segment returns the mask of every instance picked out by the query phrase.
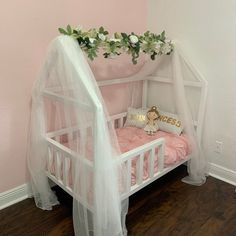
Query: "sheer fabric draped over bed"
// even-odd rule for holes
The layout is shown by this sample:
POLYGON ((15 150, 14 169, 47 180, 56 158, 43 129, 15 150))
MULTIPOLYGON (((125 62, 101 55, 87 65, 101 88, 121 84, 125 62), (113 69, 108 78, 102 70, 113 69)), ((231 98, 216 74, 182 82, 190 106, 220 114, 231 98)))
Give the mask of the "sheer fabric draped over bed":
POLYGON ((187 135, 192 147, 191 159, 188 163, 188 173, 189 175, 182 179, 183 182, 194 185, 199 186, 205 183, 206 179, 207 171, 207 166, 206 159, 202 150, 201 145, 201 137, 198 137, 195 127, 193 115, 190 110, 186 95, 186 91, 184 88, 184 76, 187 76, 184 74, 183 65, 184 61, 182 56, 181 58, 181 48, 180 50, 177 43, 176 45, 176 49, 173 54, 172 61, 172 68, 173 90, 174 94, 176 111, 180 118, 183 124, 184 131, 187 135))
POLYGON ((45 141, 46 133, 71 128, 72 131, 76 127, 79 132, 72 132, 68 135, 60 137, 60 142, 64 142, 74 153, 75 157, 71 166, 71 179, 74 197, 73 210, 73 218, 75 234, 80 236, 93 235, 101 236, 124 235, 125 231, 121 223, 121 212, 126 215, 128 200, 120 202, 119 185, 126 176, 126 169, 120 167, 117 159, 120 153, 113 127, 107 122, 108 116, 106 109, 94 76, 78 44, 72 39, 68 37, 62 36, 54 40, 51 45, 39 79, 35 85, 33 93, 32 105, 31 126, 29 149, 29 167, 32 178, 32 183, 36 204, 40 208, 50 210, 57 202, 55 195, 50 189, 45 175, 47 148, 45 141), (55 100, 45 98, 44 92, 56 94, 65 98, 55 100), (94 146, 94 150, 90 149, 94 146))
MULTIPOLYGON (((48 133, 56 131, 71 130, 67 135, 61 135, 58 140, 71 150, 74 158, 69 165, 71 175, 70 182, 73 193, 73 219, 75 235, 84 236, 118 236, 127 235, 125 224, 125 218, 128 207, 128 199, 121 201, 122 191, 126 188, 127 170, 126 166, 121 166, 118 160, 120 152, 114 128, 110 123, 107 110, 94 76, 77 42, 72 38, 65 36, 58 36, 51 44, 39 78, 35 84, 32 96, 31 124, 28 149, 28 165, 32 180, 32 188, 36 204, 40 209, 51 210, 53 205, 58 204, 57 198, 50 188, 45 172, 48 164, 46 160, 48 153, 48 148, 45 140, 48 133), (49 99, 52 93, 55 99, 49 99)), ((184 122, 185 130, 193 144, 193 157, 189 165, 189 176, 186 181, 193 184, 201 185, 205 180, 205 159, 201 156, 194 129, 192 120, 189 114, 184 91, 182 74, 179 55, 177 49, 172 57, 174 89, 176 97, 177 110, 184 122)), ((160 59, 153 62, 147 62, 139 72, 133 77, 138 79, 151 74, 157 67, 160 59)))

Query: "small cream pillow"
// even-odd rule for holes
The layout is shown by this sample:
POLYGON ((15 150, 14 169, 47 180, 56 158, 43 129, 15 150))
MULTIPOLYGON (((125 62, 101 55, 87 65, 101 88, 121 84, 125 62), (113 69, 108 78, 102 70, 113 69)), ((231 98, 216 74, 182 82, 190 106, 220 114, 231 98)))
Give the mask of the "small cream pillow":
POLYGON ((178 115, 162 111, 159 110, 159 113, 160 115, 157 122, 158 125, 160 130, 171 133, 175 134, 180 135, 183 130, 183 127, 181 122, 178 116, 178 115))
POLYGON ((139 109, 133 108, 128 108, 127 119, 124 126, 126 127, 131 126, 133 127, 144 128, 147 122, 147 116, 146 118, 147 111, 150 109, 138 108, 139 109))

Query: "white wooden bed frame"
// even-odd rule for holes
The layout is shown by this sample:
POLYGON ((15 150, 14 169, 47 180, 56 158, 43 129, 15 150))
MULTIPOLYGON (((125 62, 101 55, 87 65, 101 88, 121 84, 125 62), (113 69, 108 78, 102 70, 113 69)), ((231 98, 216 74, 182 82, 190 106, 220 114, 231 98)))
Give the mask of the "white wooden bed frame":
MULTIPOLYGON (((163 138, 161 138, 141 146, 122 154, 119 160, 127 165, 128 169, 128 174, 127 183, 128 189, 122 196, 122 200, 126 198, 143 188, 154 181, 190 159, 190 156, 176 164, 168 167, 164 167, 164 156, 165 142, 163 138), (148 151, 150 151, 149 165, 149 177, 145 180, 143 180, 144 158, 144 154, 148 151), (138 158, 136 169, 137 167, 136 176, 136 185, 131 185, 131 175, 132 161, 134 158, 138 158), (159 147, 158 156, 158 172, 154 172, 155 149, 159 147)), ((69 184, 69 162, 73 163, 73 159, 78 157, 72 150, 58 142, 58 138, 60 135, 67 134, 72 135, 77 129, 77 127, 64 129, 49 133, 46 134, 46 139, 48 146, 47 168, 46 173, 49 178, 69 194, 73 197, 73 192, 69 184), (52 166, 54 164, 55 172, 50 172, 52 166), (56 157, 53 164, 53 153, 55 153, 56 157)), ((207 83, 189 62, 185 60, 186 63, 189 68, 194 74, 197 79, 197 82, 189 81, 184 81, 184 85, 187 86, 199 88, 201 92, 200 99, 200 103, 198 113, 198 117, 195 123, 197 131, 198 142, 201 143, 201 139, 206 102, 207 92, 207 83)), ((154 81, 158 83, 172 83, 172 80, 156 76, 149 76, 139 80, 143 80, 143 93, 142 104, 144 108, 147 104, 147 95, 148 81, 154 81)), ((120 79, 108 80, 98 82, 99 87, 100 86, 112 85, 137 81, 137 79, 129 78, 124 78, 120 79)), ((44 91, 44 96, 57 101, 66 101, 69 103, 75 103, 75 101, 70 98, 64 97, 53 92, 49 91, 44 91)), ((125 118, 128 113, 123 113, 112 116, 110 122, 118 128, 123 127, 125 118)), ((96 168, 96 165, 88 160, 83 159, 83 160, 89 168, 96 168)), ((98 138, 95 129, 94 144, 95 156, 96 154, 96 139, 98 138)), ((88 107, 84 104, 76 102, 82 109, 88 109, 88 107)), ((82 202, 87 206, 86 200, 82 199, 82 202)), ((87 209, 90 209, 89 205, 87 209)))

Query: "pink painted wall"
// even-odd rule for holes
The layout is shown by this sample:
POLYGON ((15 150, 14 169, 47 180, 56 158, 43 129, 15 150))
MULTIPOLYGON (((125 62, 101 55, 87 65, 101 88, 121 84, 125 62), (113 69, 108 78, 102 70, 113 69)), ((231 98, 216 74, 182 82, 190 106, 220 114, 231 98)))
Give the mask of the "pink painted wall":
MULTIPOLYGON (((73 25, 83 25, 84 28, 95 27, 102 25, 110 31, 127 31, 142 32, 146 29, 147 11, 147 0, 141 1, 137 4, 137 0, 103 0, 97 1, 73 0, 69 1, 63 0, 43 0, 39 1, 25 0, 18 0, 14 1, 6 1, 1 4, 0 13, 0 33, 1 37, 0 44, 0 147, 0 193, 25 183, 28 181, 28 174, 26 164, 26 149, 28 128, 30 95, 32 86, 36 78, 46 52, 47 46, 52 39, 57 35, 57 27, 65 26, 68 22, 73 25)), ((129 70, 116 70, 116 74, 126 75, 132 73, 133 69, 131 66, 129 70)), ((104 77, 108 77, 104 70, 103 73, 104 77)), ((116 65, 112 61, 109 66, 116 65)))

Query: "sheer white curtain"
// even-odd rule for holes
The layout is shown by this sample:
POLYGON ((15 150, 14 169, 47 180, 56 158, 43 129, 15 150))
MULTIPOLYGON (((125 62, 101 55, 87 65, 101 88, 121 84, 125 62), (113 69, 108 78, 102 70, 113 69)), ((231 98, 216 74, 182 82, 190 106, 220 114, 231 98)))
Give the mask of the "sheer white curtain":
POLYGON ((32 98, 31 128, 28 155, 28 164, 32 179, 32 183, 35 200, 37 206, 43 209, 50 210, 52 206, 58 203, 54 193, 50 190, 45 173, 46 165, 47 145, 45 141, 46 132, 77 127, 79 131, 60 137, 57 141, 73 150, 75 157, 71 164, 71 183, 74 195, 73 210, 73 218, 75 235, 86 236, 92 235, 97 236, 117 236, 126 235, 126 229, 124 223, 125 216, 128 208, 128 199, 121 202, 120 197, 120 189, 125 188, 119 184, 126 182, 121 180, 126 178, 126 168, 121 168, 118 159, 120 152, 117 142, 114 128, 107 122, 108 116, 102 97, 93 74, 78 44, 74 39, 64 36, 60 36, 53 41, 49 49, 48 54, 39 79, 35 85, 32 98), (45 99, 43 95, 45 90, 66 98, 62 100, 45 99))
POLYGON ((183 182, 190 184, 199 186, 205 183, 206 179, 207 168, 207 164, 206 159, 203 152, 201 148, 201 144, 198 139, 196 131, 194 127, 194 120, 192 116, 187 102, 186 93, 184 87, 184 71, 182 67, 183 64, 181 62, 182 58, 181 51, 179 48, 178 44, 175 45, 175 50, 172 56, 172 72, 173 84, 175 100, 175 104, 177 111, 178 115, 179 115, 184 127, 184 131, 187 135, 190 141, 192 148, 191 159, 188 163, 188 171, 189 175, 182 179, 183 182))
MULTIPOLYGON (((202 150, 200 140, 198 139, 196 130, 194 126, 194 119, 190 111, 190 108, 187 101, 186 91, 184 85, 184 77, 188 77, 188 74, 185 75, 186 72, 183 68, 183 63, 181 63, 182 57, 181 50, 178 44, 176 42, 174 51, 171 56, 165 56, 165 62, 162 56, 158 58, 154 61, 146 60, 146 62, 139 72, 131 77, 137 79, 145 77, 153 74, 158 73, 158 67, 160 64, 163 68, 163 63, 169 63, 172 69, 170 74, 172 83, 172 90, 174 94, 174 100, 173 102, 177 113, 181 120, 184 127, 184 132, 188 137, 191 147, 191 159, 188 163, 188 176, 182 179, 183 182, 194 185, 199 186, 205 183, 206 179, 207 171, 207 164, 206 159, 202 150), (166 59, 168 57, 167 61, 166 59)), ((132 94, 132 106, 138 99, 139 95, 134 92, 132 94)), ((137 90, 137 86, 133 85, 133 91, 137 90)), ((166 98, 169 94, 165 94, 166 98)))

